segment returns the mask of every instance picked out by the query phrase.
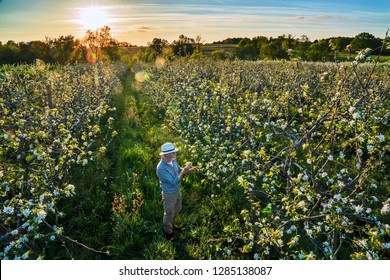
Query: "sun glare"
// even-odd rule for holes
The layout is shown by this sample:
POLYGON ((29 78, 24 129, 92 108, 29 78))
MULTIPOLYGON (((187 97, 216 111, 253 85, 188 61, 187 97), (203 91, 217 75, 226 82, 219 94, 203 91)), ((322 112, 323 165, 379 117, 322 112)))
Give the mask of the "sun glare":
POLYGON ((98 28, 100 28, 108 24, 108 19, 109 21, 108 15, 104 8, 103 7, 95 6, 90 6, 92 7, 87 7, 82 10, 81 20, 83 25, 85 29, 94 30, 98 28))

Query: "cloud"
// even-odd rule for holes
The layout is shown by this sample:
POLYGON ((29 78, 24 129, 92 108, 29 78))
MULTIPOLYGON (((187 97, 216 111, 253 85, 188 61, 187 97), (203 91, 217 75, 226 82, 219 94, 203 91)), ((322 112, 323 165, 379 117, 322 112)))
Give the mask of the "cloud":
POLYGON ((137 30, 137 32, 142 32, 140 33, 144 32, 147 32, 151 30, 152 30, 152 28, 145 26, 141 26, 143 27, 139 27, 137 30))
POLYGON ((335 16, 325 15, 318 15, 313 18, 320 20, 324 20, 333 19, 334 17, 335 16))

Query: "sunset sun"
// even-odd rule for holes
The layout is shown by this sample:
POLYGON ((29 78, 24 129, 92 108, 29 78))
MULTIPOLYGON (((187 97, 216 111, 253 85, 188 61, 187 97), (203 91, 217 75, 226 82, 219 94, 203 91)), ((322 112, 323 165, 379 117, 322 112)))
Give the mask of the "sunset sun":
POLYGON ((103 7, 95 6, 90 6, 92 7, 87 7, 82 10, 81 17, 81 21, 85 29, 94 30, 108 24, 109 19, 108 14, 104 8, 103 7))

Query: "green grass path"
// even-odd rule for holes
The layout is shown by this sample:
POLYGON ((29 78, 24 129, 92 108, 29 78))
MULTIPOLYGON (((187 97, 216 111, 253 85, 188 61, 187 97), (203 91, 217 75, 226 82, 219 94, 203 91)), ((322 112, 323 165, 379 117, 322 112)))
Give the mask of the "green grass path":
MULTIPOLYGON (((235 240, 225 236, 223 228, 238 216, 245 202, 242 191, 236 188, 227 188, 221 189, 214 186, 201 174, 187 174, 182 181, 183 209, 177 222, 183 227, 177 242, 167 242, 162 231, 163 206, 161 199, 161 193, 155 169, 160 158, 159 151, 162 144, 168 141, 181 145, 180 138, 164 126, 165 113, 151 106, 145 94, 133 88, 135 84, 130 73, 123 81, 123 89, 112 97, 112 106, 117 108, 106 116, 115 118, 114 129, 119 133, 107 147, 107 153, 90 166, 75 169, 72 177, 77 189, 76 195, 65 202, 64 211, 67 215, 64 220, 65 233, 71 238, 96 250, 109 253, 98 253, 68 242, 54 246, 48 254, 49 259, 63 258, 86 259, 151 259, 156 260, 179 259, 220 259, 235 240)), ((178 154, 179 165, 191 159, 191 155, 182 148, 178 154)))
MULTIPOLYGON (((127 77, 124 83, 123 93, 115 97, 113 101, 117 111, 116 121, 118 126, 119 137, 115 140, 118 144, 116 160, 115 181, 111 184, 114 191, 114 199, 123 196, 126 201, 123 214, 113 214, 114 220, 112 252, 115 259, 187 259, 191 258, 187 252, 185 239, 187 234, 184 230, 181 234, 181 241, 173 243, 166 241, 162 232, 162 222, 163 210, 160 190, 157 177, 155 173, 155 168, 159 160, 159 151, 161 144, 167 141, 178 142, 177 136, 171 134, 164 126, 164 113, 156 111, 148 102, 147 97, 143 93, 133 89, 134 82, 131 77, 127 77)), ((184 216, 188 203, 184 201, 184 216)), ((187 217, 187 221, 181 220, 182 224, 189 222, 187 217)))
MULTIPOLYGON (((162 225, 163 209, 159 185, 155 170, 157 164, 160 159, 159 152, 162 143, 169 141, 182 145, 179 137, 168 130, 164 125, 164 113, 151 106, 145 94, 133 89, 134 82, 130 76, 124 82, 123 94, 116 97, 113 101, 117 109, 117 121, 119 137, 116 141, 119 145, 116 149, 118 153, 116 160, 115 180, 112 186, 116 197, 124 195, 126 202, 126 211, 121 215, 114 215, 113 238, 112 251, 115 259, 218 259, 223 257, 225 252, 233 241, 230 237, 224 236, 224 227, 237 217, 247 202, 241 189, 233 188, 220 189, 208 183, 204 184, 199 183, 206 178, 201 174, 190 174, 185 176, 182 181, 183 209, 178 219, 178 223, 183 229, 178 235, 180 240, 176 242, 167 242, 162 232, 162 225)), ((182 148, 178 154, 178 162, 183 165, 186 160, 191 160, 191 155, 182 148)))

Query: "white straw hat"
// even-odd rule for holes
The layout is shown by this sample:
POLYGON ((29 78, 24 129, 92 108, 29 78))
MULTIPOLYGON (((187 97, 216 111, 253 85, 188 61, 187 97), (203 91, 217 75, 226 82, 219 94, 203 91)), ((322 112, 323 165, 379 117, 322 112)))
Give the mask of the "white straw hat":
POLYGON ((179 149, 175 148, 173 144, 169 142, 166 143, 161 146, 161 151, 160 155, 164 155, 172 153, 179 151, 177 150, 179 149))

